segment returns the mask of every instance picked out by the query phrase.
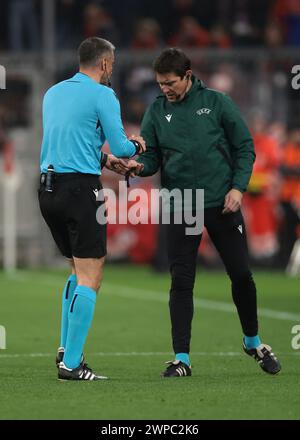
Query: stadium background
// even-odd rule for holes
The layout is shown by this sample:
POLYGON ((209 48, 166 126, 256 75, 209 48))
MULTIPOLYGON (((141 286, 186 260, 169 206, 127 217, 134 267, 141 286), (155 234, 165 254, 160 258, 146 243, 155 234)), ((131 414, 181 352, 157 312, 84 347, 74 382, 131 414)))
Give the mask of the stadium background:
MULTIPOLYGON (((41 105, 43 92, 54 83, 74 74, 77 68, 76 49, 82 39, 95 35, 111 40, 117 48, 112 84, 121 102, 123 120, 128 134, 137 132, 144 111, 158 93, 151 67, 152 60, 165 46, 179 46, 189 54, 192 60, 194 73, 210 87, 227 92, 239 106, 254 136, 257 158, 248 193, 244 199, 244 212, 248 229, 250 254, 253 266, 264 270, 258 277, 261 304, 267 311, 267 322, 262 326, 268 336, 276 335, 281 352, 286 354, 287 375, 278 388, 278 408, 267 409, 267 400, 263 400, 256 412, 247 411, 247 416, 279 418, 286 398, 294 393, 297 366, 290 342, 292 325, 299 323, 299 281, 288 277, 284 271, 295 275, 299 274, 299 255, 288 266, 292 250, 300 234, 300 109, 299 90, 292 89, 292 67, 299 64, 300 28, 300 0, 294 0, 138 0, 85 1, 81 0, 10 0, 1 2, 0 17, 0 64, 6 68, 6 89, 0 92, 0 263, 11 275, 0 274, 1 303, 0 322, 7 330, 7 351, 0 355, 4 374, 12 363, 17 375, 22 367, 25 376, 30 372, 28 361, 33 353, 46 354, 35 359, 51 376, 53 372, 48 365, 47 353, 56 347, 56 328, 47 329, 51 322, 58 324, 59 288, 63 283, 65 262, 60 256, 39 213, 36 195, 39 177, 39 156, 41 137, 41 105), (49 309, 47 313, 42 304, 35 305, 41 289, 49 309), (20 332, 24 332, 26 343, 20 342, 20 332), (62 268, 49 273, 44 267, 62 268), (36 332, 46 333, 46 338, 39 339, 36 332), (54 306, 51 299, 54 289, 56 293, 54 306), (25 298, 20 296, 20 291, 27 293, 25 298), (14 273, 15 266, 22 270, 14 273)), ((107 311, 107 318, 100 312, 95 325, 107 340, 100 350, 96 338, 89 345, 91 352, 132 352, 145 351, 144 340, 148 345, 147 352, 156 354, 159 359, 156 369, 165 358, 165 351, 170 350, 168 332, 167 297, 158 300, 153 293, 168 292, 168 279, 164 243, 164 227, 149 225, 109 226, 108 255, 107 277, 103 289, 103 304, 107 311), (157 318, 156 339, 164 333, 161 344, 151 340, 150 329, 145 329, 143 317, 146 312, 149 326, 157 318), (139 299, 138 289, 141 284, 146 288, 143 298, 154 299, 146 311, 139 299), (106 293, 117 288, 121 293, 117 296, 106 300, 106 293), (127 339, 118 337, 118 331, 127 335, 127 339), (128 316, 133 328, 129 329, 128 316)), ((202 410, 201 414, 187 405, 185 411, 166 411, 161 399, 157 403, 154 383, 141 397, 137 387, 129 392, 127 401, 119 400, 127 409, 124 414, 115 402, 110 412, 92 414, 92 418, 137 417, 137 408, 131 406, 134 396, 145 404, 140 417, 207 418, 245 417, 244 397, 239 394, 239 369, 249 361, 233 356, 224 357, 221 369, 236 375, 234 384, 225 383, 220 396, 217 356, 206 361, 205 379, 210 385, 211 396, 203 389, 188 387, 201 407, 199 392, 204 394, 216 411, 202 410), (241 412, 235 413, 225 401, 229 389, 233 396, 241 401, 241 412), (217 382, 210 382, 210 372, 217 382), (214 404, 220 398, 220 405, 214 404)), ((229 301, 229 288, 224 272, 209 272, 199 280, 196 294, 213 302, 201 303, 207 313, 195 327, 195 341, 202 334, 212 333, 217 342, 216 348, 201 338, 194 347, 200 358, 204 353, 235 352, 240 341, 237 318, 222 318, 222 329, 215 321, 213 332, 211 322, 214 315, 213 301, 229 301)), ((24 385, 20 378, 20 390, 13 394, 8 379, 3 396, 14 396, 0 418, 60 417, 51 406, 52 394, 46 411, 39 413, 40 400, 30 402, 27 413, 16 409, 16 402, 36 384, 29 382, 24 385)), ((199 253, 199 265, 208 269, 220 270, 221 264, 207 237, 199 253)), ((158 175, 152 178, 131 180, 132 187, 141 186, 147 190, 160 185, 158 175)), ((104 186, 118 188, 119 177, 105 170, 102 179, 104 186)), ((265 378, 258 377, 257 388, 247 382, 244 387, 253 399, 260 386, 266 386, 265 378)), ((88 417, 89 413, 64 410, 61 418, 88 417)), ((294 396, 286 413, 287 418, 294 418, 298 407, 294 396)), ((141 370, 150 378, 149 356, 139 360, 141 370)), ((132 359, 124 357, 121 361, 125 372, 132 373, 132 359)), ((117 356, 104 357, 104 367, 115 364, 117 356)), ((167 385, 166 398, 177 399, 171 386, 167 385)), ((271 396, 275 389, 270 386, 265 394, 271 396)), ((107 386, 104 394, 109 399, 110 392, 107 386)), ((95 354, 96 363, 103 359, 95 354)), ((113 386, 121 387, 122 379, 113 386)))

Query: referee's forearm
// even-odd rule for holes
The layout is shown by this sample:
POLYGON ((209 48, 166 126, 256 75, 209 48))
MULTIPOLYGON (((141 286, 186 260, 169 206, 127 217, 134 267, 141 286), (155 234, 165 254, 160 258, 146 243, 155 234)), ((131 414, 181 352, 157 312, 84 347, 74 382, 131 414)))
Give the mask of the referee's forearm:
POLYGON ((113 155, 118 158, 129 158, 133 157, 136 153, 136 149, 134 145, 131 141, 126 138, 125 139, 122 143, 114 143, 110 144, 110 149, 113 155))

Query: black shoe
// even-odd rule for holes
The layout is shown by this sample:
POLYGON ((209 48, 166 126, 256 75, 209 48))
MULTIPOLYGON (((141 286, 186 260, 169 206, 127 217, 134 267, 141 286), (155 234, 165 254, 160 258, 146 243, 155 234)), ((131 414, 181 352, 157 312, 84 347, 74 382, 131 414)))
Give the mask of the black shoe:
POLYGON ((64 347, 59 347, 57 353, 55 361, 56 363, 56 367, 59 368, 59 363, 63 361, 64 351, 64 347))
MULTIPOLYGON (((57 353, 55 361, 56 363, 56 367, 59 368, 59 364, 62 362, 63 362, 64 353, 65 351, 64 347, 59 347, 57 353)), ((83 364, 85 359, 83 354, 82 353, 81 360, 81 364, 82 362, 83 364)))
POLYGON ((93 372, 91 368, 89 368, 87 364, 83 363, 80 364, 78 368, 72 369, 67 368, 63 362, 62 361, 59 365, 58 370, 58 379, 61 380, 86 380, 90 381, 95 380, 101 380, 108 379, 107 377, 98 375, 93 372))
POLYGON ((271 347, 265 344, 261 344, 257 347, 253 349, 249 349, 248 350, 243 340, 243 348, 244 352, 255 359, 259 364, 263 371, 267 373, 275 375, 280 372, 281 366, 277 358, 272 351, 271 347))
POLYGON ((161 377, 180 377, 191 376, 191 367, 184 363, 178 360, 174 360, 176 361, 169 361, 165 363, 169 365, 168 366, 165 371, 161 373, 161 377))

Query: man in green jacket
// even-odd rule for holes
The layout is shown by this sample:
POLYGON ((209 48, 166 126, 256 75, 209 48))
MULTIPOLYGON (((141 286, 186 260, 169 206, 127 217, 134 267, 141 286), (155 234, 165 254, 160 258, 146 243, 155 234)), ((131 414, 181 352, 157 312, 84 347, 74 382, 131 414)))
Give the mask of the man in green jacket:
MULTIPOLYGON (((204 224, 210 237, 222 259, 232 284, 232 296, 237 309, 244 335, 243 340, 243 349, 249 355, 254 357, 264 371, 271 374, 279 373, 281 367, 270 346, 261 343, 258 332, 256 289, 249 266, 245 227, 240 209, 243 194, 246 189, 250 178, 255 157, 253 142, 248 129, 238 109, 230 98, 222 93, 208 88, 192 74, 191 61, 181 50, 172 48, 163 51, 153 64, 156 78, 162 92, 148 109, 143 118, 141 132, 148 149, 141 155, 137 161, 132 160, 127 163, 132 175, 151 176, 160 170, 162 187, 169 190, 204 189, 204 224)), ((172 327, 172 337, 175 360, 170 362, 166 370, 162 373, 162 377, 178 377, 191 375, 189 354, 193 313, 193 293, 198 249, 202 234, 186 235, 186 223, 177 224, 171 214, 171 222, 167 226, 167 241, 169 265, 172 279, 169 304, 172 327)), ((196 210, 194 197, 191 209, 196 210)))

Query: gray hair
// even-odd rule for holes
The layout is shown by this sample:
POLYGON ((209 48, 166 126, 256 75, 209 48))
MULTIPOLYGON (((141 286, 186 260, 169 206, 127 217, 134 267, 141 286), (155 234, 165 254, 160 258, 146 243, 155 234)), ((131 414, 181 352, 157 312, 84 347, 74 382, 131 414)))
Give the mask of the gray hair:
POLYGON ((90 37, 83 41, 80 45, 78 50, 79 60, 80 66, 87 67, 95 67, 98 63, 101 58, 108 54, 113 54, 115 47, 112 43, 104 39, 97 37, 90 37))

